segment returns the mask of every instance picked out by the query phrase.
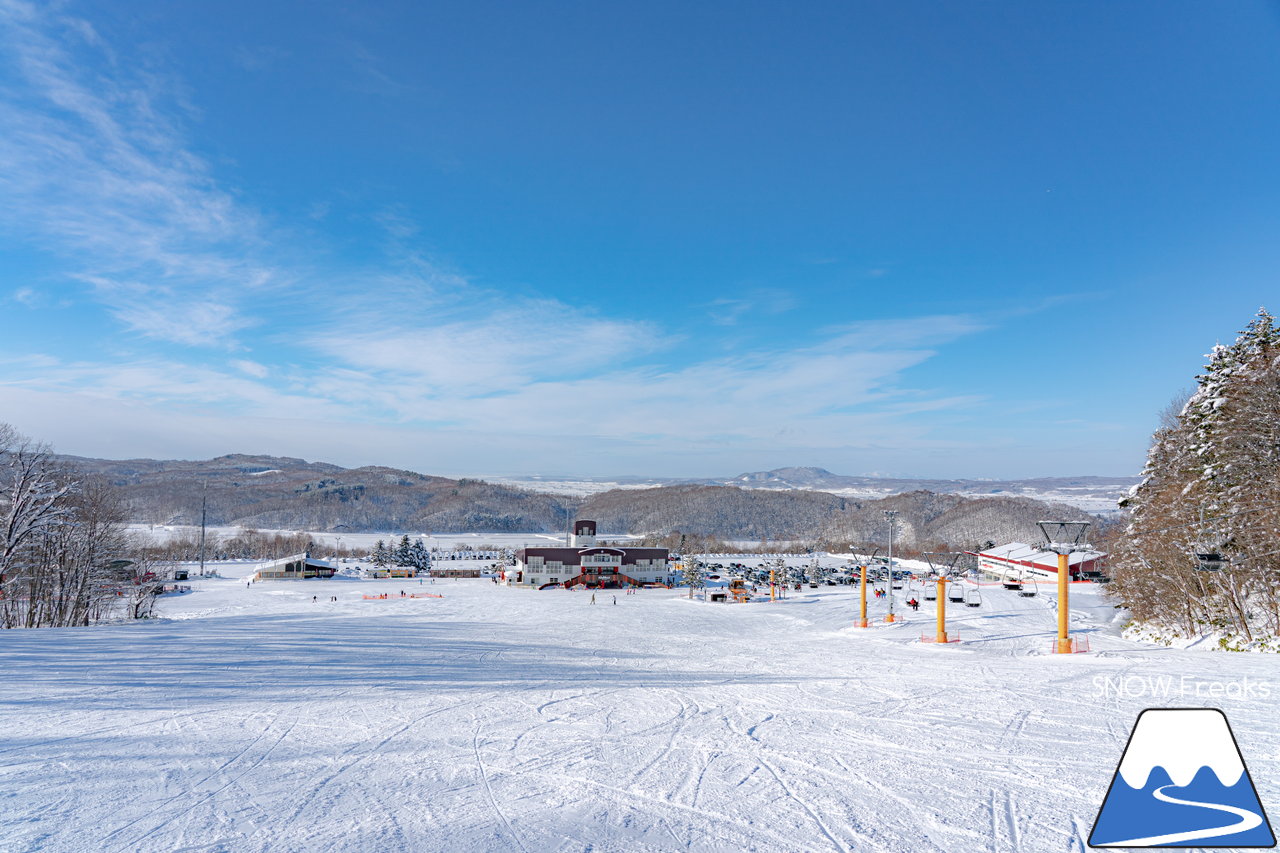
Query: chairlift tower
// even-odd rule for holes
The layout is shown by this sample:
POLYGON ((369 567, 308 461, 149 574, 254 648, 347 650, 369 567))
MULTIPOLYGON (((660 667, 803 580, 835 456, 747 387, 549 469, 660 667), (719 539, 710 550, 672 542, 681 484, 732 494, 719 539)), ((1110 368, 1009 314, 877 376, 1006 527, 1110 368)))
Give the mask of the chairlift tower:
POLYGON ((1076 552, 1090 550, 1090 546, 1083 539, 1091 522, 1041 521, 1037 525, 1046 539, 1047 549, 1057 554, 1058 592, 1058 628, 1056 652, 1060 654, 1069 654, 1076 651, 1074 642, 1069 635, 1069 554, 1076 552))
POLYGON ((867 611, 867 584, 869 569, 879 551, 879 546, 875 546, 870 556, 861 561, 860 572, 860 617, 857 623, 857 627, 865 628, 869 627, 869 623, 867 611))
POLYGON ((893 583, 894 576, 893 559, 893 547, 897 510, 885 510, 884 515, 889 523, 888 556, 888 581, 887 585, 888 601, 888 613, 885 621, 890 624, 896 621, 894 606, 893 583))
POLYGON ((864 563, 860 568, 860 616, 856 627, 865 628, 869 627, 867 612, 867 586, 868 566, 864 563))
POLYGON ((947 597, 946 587, 949 577, 953 575, 958 561, 964 556, 964 552, 927 552, 924 556, 937 577, 936 622, 936 636, 933 642, 940 643, 957 642, 948 639, 945 622, 945 609, 947 597))

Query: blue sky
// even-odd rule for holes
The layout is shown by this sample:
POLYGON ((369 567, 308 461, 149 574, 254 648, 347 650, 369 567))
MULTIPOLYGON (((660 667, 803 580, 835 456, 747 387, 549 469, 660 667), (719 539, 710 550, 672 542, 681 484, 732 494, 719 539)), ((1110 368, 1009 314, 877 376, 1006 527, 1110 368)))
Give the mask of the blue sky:
POLYGON ((294 2, 0 3, 0 418, 77 455, 202 458, 231 452, 268 453, 449 474, 726 475, 787 465, 818 465, 843 473, 970 477, 1137 473, 1159 410, 1191 381, 1214 342, 1230 339, 1277 290, 1280 238, 1280 7, 1265 3, 583 3, 387 2, 376 7, 294 2))

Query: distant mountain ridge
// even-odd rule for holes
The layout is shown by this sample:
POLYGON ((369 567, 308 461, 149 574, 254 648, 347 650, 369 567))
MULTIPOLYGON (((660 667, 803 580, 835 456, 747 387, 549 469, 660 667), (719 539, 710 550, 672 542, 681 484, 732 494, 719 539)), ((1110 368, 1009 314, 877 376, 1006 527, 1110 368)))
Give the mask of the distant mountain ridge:
POLYGON ((922 489, 941 494, 953 494, 1043 498, 1060 500, 1073 497, 1092 498, 1112 504, 1140 481, 1140 477, 1114 477, 1088 476, 990 480, 958 479, 919 479, 841 475, 816 467, 785 467, 768 471, 745 473, 728 480, 713 480, 705 482, 756 488, 792 489, 815 489, 839 494, 884 495, 922 489))
POLYGON ((1108 514, 1116 512, 1116 502, 1141 480, 1135 476, 1106 477, 1101 476, 1047 477, 1020 479, 922 479, 836 474, 820 467, 798 466, 746 473, 727 478, 643 479, 636 478, 594 479, 513 477, 499 478, 497 482, 562 494, 587 495, 614 488, 638 488, 675 485, 733 486, 746 489, 819 491, 849 497, 874 499, 920 490, 971 497, 1017 497, 1069 504, 1093 513, 1108 514))
POLYGON ((917 487, 900 494, 875 494, 866 498, 795 485, 801 482, 842 482, 875 478, 843 478, 817 468, 778 469, 729 482, 687 482, 644 487, 612 488, 592 494, 552 493, 506 483, 440 477, 380 466, 353 468, 287 457, 234 454, 203 461, 134 459, 114 460, 62 457, 69 465, 103 476, 124 491, 135 521, 154 524, 199 524, 202 500, 207 498, 209 524, 265 529, 347 531, 560 533, 574 517, 593 518, 609 533, 663 534, 678 531, 728 539, 862 541, 883 540, 883 509, 899 509, 901 543, 974 545, 983 541, 1034 537, 1034 521, 1041 517, 1090 518, 1077 508, 1005 495, 975 497, 919 489, 919 481, 901 481, 917 487))

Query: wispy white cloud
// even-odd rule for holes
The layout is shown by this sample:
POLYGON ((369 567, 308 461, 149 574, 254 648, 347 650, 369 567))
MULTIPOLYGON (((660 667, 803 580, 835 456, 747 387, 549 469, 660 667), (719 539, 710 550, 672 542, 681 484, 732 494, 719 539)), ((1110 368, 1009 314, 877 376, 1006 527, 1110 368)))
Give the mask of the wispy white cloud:
POLYGON ((708 307, 708 316, 712 323, 723 326, 734 326, 747 315, 755 314, 774 316, 791 310, 797 306, 793 296, 786 291, 769 288, 751 288, 741 295, 732 297, 722 297, 711 302, 708 307))
MULTIPOLYGON (((448 324, 417 337, 344 339, 331 349, 325 368, 274 371, 256 362, 232 361, 230 372, 166 361, 138 361, 114 364, 60 363, 9 367, 3 386, 71 392, 187 410, 197 404, 221 416, 322 418, 354 427, 382 421, 421 427, 434 437, 453 431, 491 437, 472 454, 507 453, 536 441, 570 454, 574 447, 630 444, 684 451, 709 446, 756 450, 784 441, 812 448, 929 441, 928 429, 904 416, 973 405, 973 398, 924 394, 899 387, 903 371, 928 359, 933 352, 922 348, 861 348, 856 335, 834 336, 806 348, 756 352, 745 358, 721 358, 664 368, 628 353, 628 346, 646 347, 645 332, 600 320, 594 329, 580 330, 570 317, 558 328, 540 305, 526 320, 506 316, 498 326, 487 326, 487 318, 448 324), (345 354, 346 367, 333 363, 345 354)), ((874 327, 859 330, 876 338, 874 327)))
POLYGON ((381 58, 360 41, 348 40, 341 46, 351 73, 344 80, 346 86, 355 91, 384 96, 396 96, 412 90, 412 86, 397 78, 387 71, 381 58))
POLYGON ((259 44, 251 45, 246 44, 235 47, 231 52, 232 61, 243 70, 251 72, 257 72, 269 69, 289 59, 290 55, 289 51, 279 46, 259 44))
POLYGON ((820 334, 832 336, 828 346, 842 346, 869 349, 940 346, 964 337, 985 331, 992 327, 992 322, 969 314, 944 314, 869 320, 821 327, 820 334))
POLYGON ((33 288, 29 287, 20 287, 12 292, 10 298, 13 301, 30 308, 35 308, 41 305, 42 301, 40 293, 33 288))
POLYGON ((0 209, 0 225, 70 259, 82 279, 92 284, 94 292, 120 319, 142 334, 183 343, 203 343, 186 332, 180 318, 190 311, 190 327, 211 326, 224 332, 245 325, 234 318, 240 293, 272 281, 273 270, 252 258, 261 242, 259 217, 217 186, 206 164, 189 150, 169 115, 182 112, 181 98, 155 77, 129 73, 113 58, 89 23, 22 0, 8 0, 0 6, 0 27, 4 48, 22 83, 0 93, 0 191, 6 202, 0 209), (175 321, 145 324, 157 293, 166 301, 162 314, 175 321), (104 67, 111 73, 91 74, 94 67, 104 67))
MULTIPOLYGON (((168 447, 174 430, 194 430, 291 453, 289 440, 332 441, 330 457, 342 461, 335 449, 372 441, 379 450, 427 444, 450 452, 448 470, 512 468, 522 455, 567 459, 590 453, 600 459, 879 446, 928 447, 938 441, 912 413, 963 408, 974 401, 905 387, 904 372, 934 356, 937 347, 987 328, 986 322, 963 314, 870 321, 818 328, 801 344, 781 344, 734 357, 671 355, 682 342, 661 318, 613 316, 534 296, 515 297, 479 287, 431 253, 411 214, 393 206, 371 215, 382 230, 383 258, 364 269, 319 271, 272 253, 272 224, 216 179, 211 166, 193 153, 173 116, 186 109, 162 82, 126 73, 89 25, 19 0, 0 0, 0 28, 25 86, 0 94, 0 225, 69 259, 73 279, 123 328, 136 335, 193 347, 221 347, 215 363, 195 354, 144 357, 128 350, 111 362, 53 358, 10 361, 0 376, 0 401, 61 434, 69 411, 110 412, 121 448, 140 441, 125 434, 128 411, 139 434, 168 447), (273 345, 272 358, 253 346, 264 339, 273 345), (97 62, 79 62, 83 51, 93 51, 97 62)), ((755 288, 705 306, 714 324, 729 325, 792 310, 795 302, 785 291, 755 288)), ((356 51, 375 83, 383 84, 375 57, 356 51)))
POLYGON ((528 387, 530 383, 601 372, 652 353, 666 345, 669 338, 649 322, 604 319, 551 300, 500 300, 494 297, 468 300, 460 310, 443 303, 434 321, 417 326, 388 320, 385 315, 340 336, 318 332, 306 341, 313 348, 356 369, 403 377, 412 382, 415 392, 424 396, 455 395, 461 398, 490 395, 528 387))
POLYGON ((231 365, 243 373, 258 379, 266 378, 270 371, 268 367, 255 361, 240 359, 231 361, 231 365))

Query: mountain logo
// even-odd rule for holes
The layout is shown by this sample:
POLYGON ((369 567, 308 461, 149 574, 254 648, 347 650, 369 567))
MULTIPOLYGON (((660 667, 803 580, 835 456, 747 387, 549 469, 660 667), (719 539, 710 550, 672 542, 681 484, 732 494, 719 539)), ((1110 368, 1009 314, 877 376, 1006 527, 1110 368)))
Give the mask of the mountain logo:
POLYGON ((1122 847, 1273 848, 1277 842, 1225 715, 1218 709, 1146 709, 1138 717, 1089 838, 1090 847, 1122 847))

